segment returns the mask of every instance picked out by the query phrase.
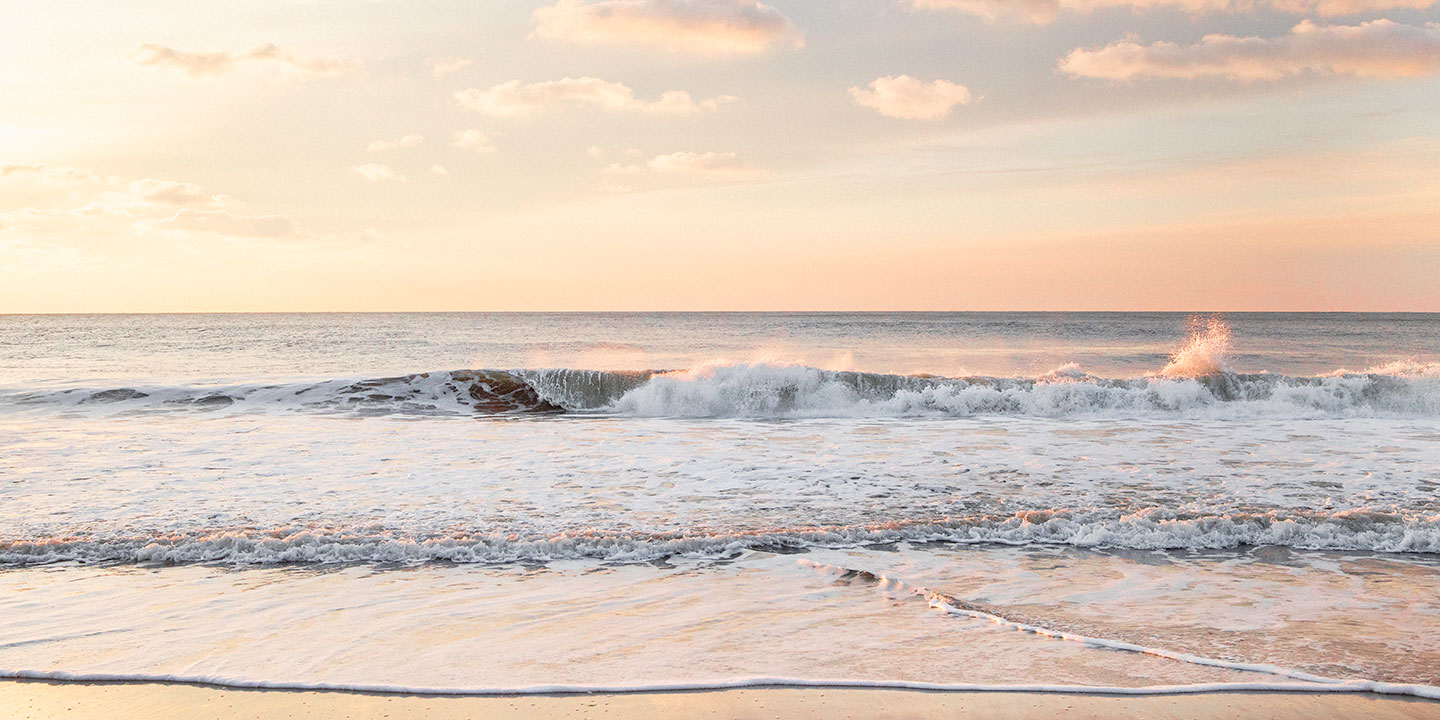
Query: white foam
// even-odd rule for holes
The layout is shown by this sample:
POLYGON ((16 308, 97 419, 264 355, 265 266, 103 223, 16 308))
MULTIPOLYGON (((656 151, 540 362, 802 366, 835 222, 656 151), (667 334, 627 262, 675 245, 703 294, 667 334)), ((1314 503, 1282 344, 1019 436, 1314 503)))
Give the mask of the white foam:
POLYGON ((1028 510, 1010 515, 825 527, 801 527, 712 534, 611 532, 589 531, 527 537, 510 534, 460 534, 420 537, 374 529, 293 526, 264 530, 223 528, 199 529, 154 536, 79 537, 68 535, 0 541, 0 566, 45 564, 61 562, 204 563, 247 565, 354 563, 506 563, 585 559, 615 562, 641 562, 668 557, 725 557, 768 548, 835 548, 899 542, 945 542, 967 544, 1041 544, 1138 549, 1220 549, 1265 545, 1314 550, 1358 550, 1397 553, 1440 553, 1440 515, 1405 515, 1353 510, 1325 514, 1280 512, 1189 517, 1154 508, 1129 514, 1116 510, 1028 510))

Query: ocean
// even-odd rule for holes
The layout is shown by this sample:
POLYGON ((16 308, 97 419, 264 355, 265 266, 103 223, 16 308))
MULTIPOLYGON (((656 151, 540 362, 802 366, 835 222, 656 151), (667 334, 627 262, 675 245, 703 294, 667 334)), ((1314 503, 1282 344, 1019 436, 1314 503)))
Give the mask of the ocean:
POLYGON ((0 676, 174 680, 236 686, 349 688, 471 693, 792 685, 1196 692, 1242 688, 1363 689, 1440 698, 1440 314, 939 313, 396 314, 0 316, 0 676))

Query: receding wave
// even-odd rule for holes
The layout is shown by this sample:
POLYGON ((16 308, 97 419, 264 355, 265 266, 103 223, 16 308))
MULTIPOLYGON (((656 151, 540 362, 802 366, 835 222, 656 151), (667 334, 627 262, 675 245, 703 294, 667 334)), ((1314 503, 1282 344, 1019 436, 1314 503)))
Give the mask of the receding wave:
POLYGON ((1050 510, 862 525, 774 528, 720 532, 616 532, 589 530, 543 535, 473 532, 417 533, 374 527, 353 528, 300 525, 267 529, 225 527, 130 535, 71 534, 0 541, 0 566, 22 566, 62 562, 255 565, 353 563, 379 564, 464 563, 542 563, 560 560, 644 562, 673 557, 731 557, 750 550, 787 551, 907 542, 1028 545, 1039 544, 1155 550, 1176 549, 1215 550, 1267 545, 1312 550, 1354 550, 1395 553, 1440 553, 1440 516, 1359 510, 1332 513, 1281 512, 1196 515, 1153 509, 1124 515, 1112 510, 1050 510))
POLYGON ((686 371, 615 372, 567 369, 529 370, 453 370, 380 378, 202 387, 143 386, 0 390, 0 404, 11 408, 111 414, 181 411, 208 413, 322 412, 367 415, 524 415, 570 413, 658 417, 818 418, 823 417, 958 417, 992 415, 1051 417, 1186 415, 1205 417, 1339 417, 1377 415, 1440 416, 1440 364, 1396 364, 1367 371, 1300 377, 1263 373, 1240 373, 1201 364, 1206 373, 1192 376, 1170 374, 1118 379, 1090 376, 1072 364, 1034 378, 947 377, 824 370, 812 367, 758 364, 705 365, 686 371))

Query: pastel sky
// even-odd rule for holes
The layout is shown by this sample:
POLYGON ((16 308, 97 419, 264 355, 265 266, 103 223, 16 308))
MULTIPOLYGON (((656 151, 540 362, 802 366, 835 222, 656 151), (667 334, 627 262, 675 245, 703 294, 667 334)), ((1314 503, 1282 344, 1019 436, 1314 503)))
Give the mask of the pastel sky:
POLYGON ((96 312, 334 310, 1031 309, 1440 310, 1440 0, 417 0, 91 1, 7 3, 0 29, 0 312, 96 312))

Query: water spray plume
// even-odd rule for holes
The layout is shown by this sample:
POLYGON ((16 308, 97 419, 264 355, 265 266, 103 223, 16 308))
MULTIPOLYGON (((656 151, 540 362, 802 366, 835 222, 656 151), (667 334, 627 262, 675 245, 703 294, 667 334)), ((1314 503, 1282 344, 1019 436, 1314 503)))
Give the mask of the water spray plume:
POLYGON ((1161 371, 1161 376, 1187 378, 1209 376, 1228 370, 1229 356, 1232 346, 1232 338, 1230 326, 1220 317, 1208 317, 1192 316, 1188 322, 1190 333, 1184 346, 1173 355, 1170 362, 1161 371))

